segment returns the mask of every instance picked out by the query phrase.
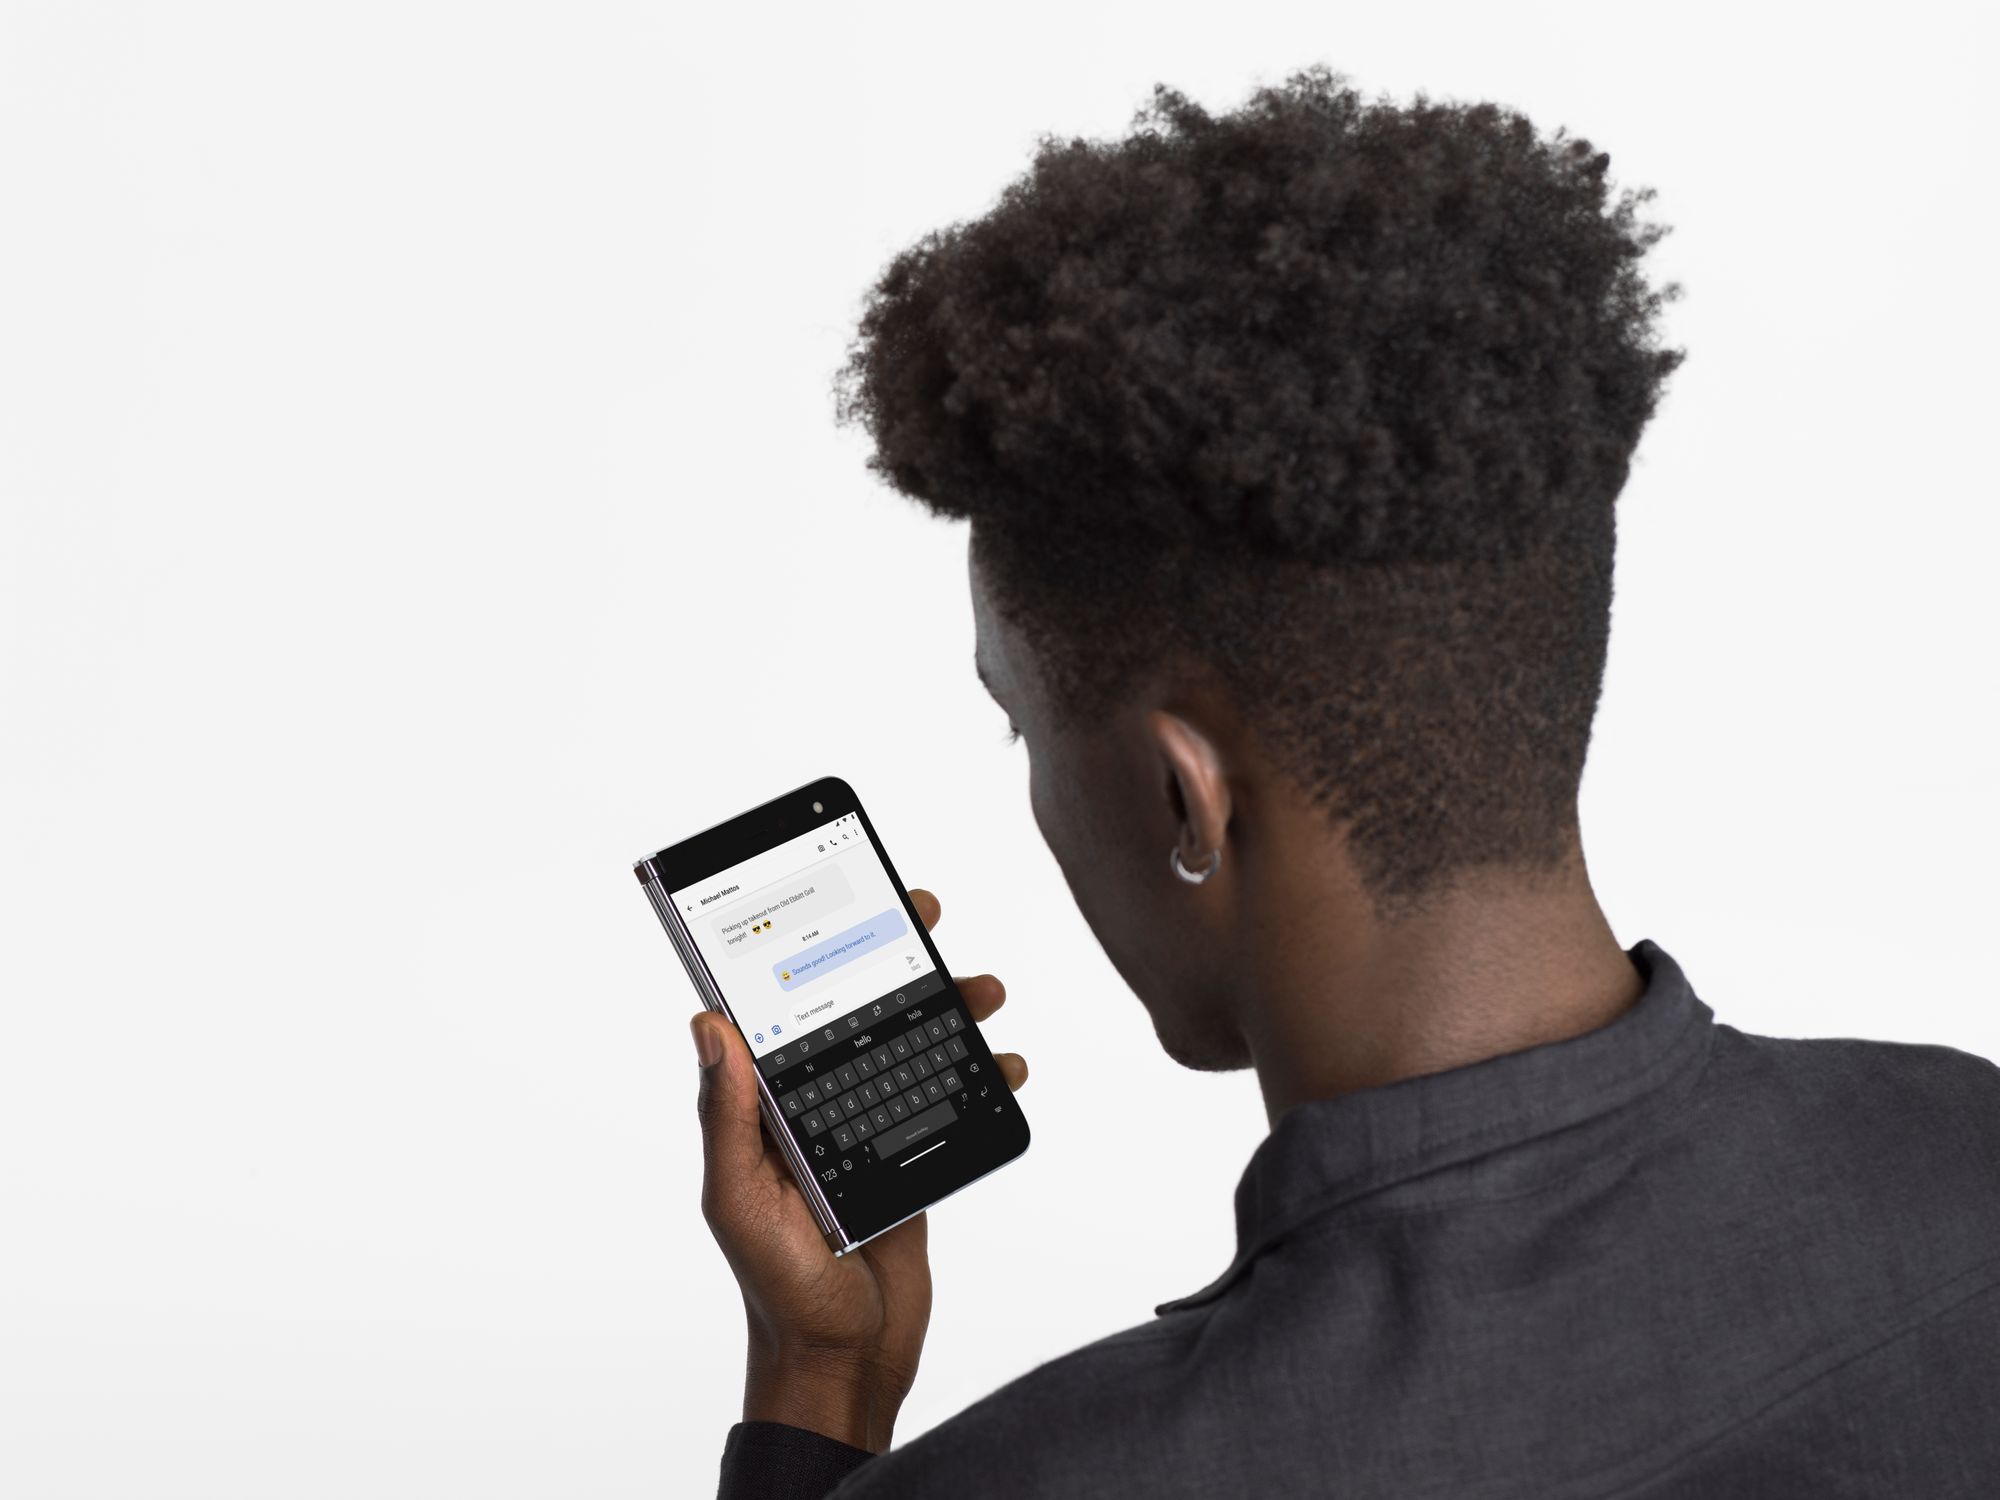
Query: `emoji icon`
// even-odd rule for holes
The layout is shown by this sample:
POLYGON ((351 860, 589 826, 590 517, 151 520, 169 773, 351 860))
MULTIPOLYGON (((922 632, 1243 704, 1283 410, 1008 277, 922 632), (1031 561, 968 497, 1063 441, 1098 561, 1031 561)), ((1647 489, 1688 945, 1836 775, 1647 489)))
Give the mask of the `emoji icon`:
POLYGON ((787 969, 781 972, 780 978, 782 982, 788 982, 791 977, 791 971, 787 969))

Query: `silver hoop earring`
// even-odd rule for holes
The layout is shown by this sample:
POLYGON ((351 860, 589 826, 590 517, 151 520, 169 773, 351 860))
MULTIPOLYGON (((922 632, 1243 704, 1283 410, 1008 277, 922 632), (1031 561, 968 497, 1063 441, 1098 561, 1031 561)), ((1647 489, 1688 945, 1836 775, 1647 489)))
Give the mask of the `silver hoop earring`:
POLYGON ((1177 843, 1170 852, 1170 864, 1174 874, 1187 883, 1198 885, 1208 880, 1219 868, 1222 858, 1221 847, 1215 849, 1204 867, 1197 871, 1190 871, 1183 862, 1177 843))

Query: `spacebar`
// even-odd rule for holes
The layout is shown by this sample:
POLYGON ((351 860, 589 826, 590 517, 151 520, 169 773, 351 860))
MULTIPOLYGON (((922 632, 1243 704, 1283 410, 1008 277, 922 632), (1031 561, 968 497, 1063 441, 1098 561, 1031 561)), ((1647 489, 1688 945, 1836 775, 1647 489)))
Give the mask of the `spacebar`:
POLYGON ((956 1119, 956 1114, 948 1101, 932 1107, 902 1123, 877 1132, 873 1139, 874 1148, 880 1158, 886 1158, 914 1142, 932 1135, 956 1119))

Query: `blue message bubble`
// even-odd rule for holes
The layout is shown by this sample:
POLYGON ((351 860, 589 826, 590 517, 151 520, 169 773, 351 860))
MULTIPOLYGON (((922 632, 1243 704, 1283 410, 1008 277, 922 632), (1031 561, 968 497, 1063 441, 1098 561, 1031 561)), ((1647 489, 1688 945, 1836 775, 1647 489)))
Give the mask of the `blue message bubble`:
POLYGON ((789 959, 772 965, 771 972, 782 990, 789 991, 862 956, 883 944, 904 936, 908 930, 903 913, 897 909, 891 909, 800 952, 789 959))

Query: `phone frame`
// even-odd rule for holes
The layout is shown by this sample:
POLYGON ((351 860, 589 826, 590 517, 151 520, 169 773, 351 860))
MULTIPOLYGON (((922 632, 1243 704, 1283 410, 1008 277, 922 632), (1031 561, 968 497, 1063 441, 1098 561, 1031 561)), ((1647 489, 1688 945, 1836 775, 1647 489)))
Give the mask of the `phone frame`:
MULTIPOLYGON (((852 812, 859 820, 904 909, 911 930, 918 935, 943 983, 942 997, 964 1008, 969 1028, 978 1034, 978 1023, 950 975, 870 819, 850 785, 838 777, 822 777, 635 861, 633 871, 679 956, 705 1008, 723 1015, 748 1043, 747 1033, 734 1013, 673 900, 671 894, 817 826, 852 812)), ((830 1250, 837 1257, 846 1254, 1016 1160, 1027 1151, 1033 1134, 1017 1102, 1006 1096, 1022 1134, 1018 1149, 892 1221, 857 1237, 852 1235, 799 1145, 761 1068, 754 1068, 761 1116, 799 1187, 830 1250)))

